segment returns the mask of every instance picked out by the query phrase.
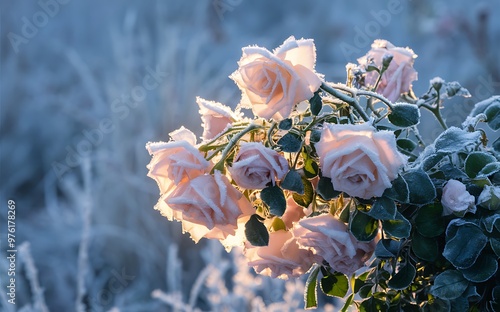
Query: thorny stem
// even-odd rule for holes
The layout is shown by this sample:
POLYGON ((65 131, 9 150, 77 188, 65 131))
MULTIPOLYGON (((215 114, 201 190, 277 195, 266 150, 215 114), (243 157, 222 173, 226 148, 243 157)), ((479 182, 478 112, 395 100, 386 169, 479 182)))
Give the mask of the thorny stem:
POLYGON ((441 115, 440 110, 440 95, 438 92, 436 102, 435 100, 436 105, 434 106, 424 103, 420 104, 419 107, 421 107, 425 108, 434 114, 434 115, 444 130, 446 130, 449 128, 448 127, 445 122, 441 115))
POLYGON ((275 145, 273 140, 272 139, 272 133, 276 127, 277 126, 277 122, 273 122, 267 133, 267 139, 272 148, 273 148, 277 145, 275 145))
POLYGON ((344 93, 338 91, 325 83, 322 83, 321 88, 322 89, 326 92, 338 98, 352 106, 360 115, 363 119, 363 120, 367 122, 371 119, 369 117, 363 109, 355 98, 349 96, 344 93))

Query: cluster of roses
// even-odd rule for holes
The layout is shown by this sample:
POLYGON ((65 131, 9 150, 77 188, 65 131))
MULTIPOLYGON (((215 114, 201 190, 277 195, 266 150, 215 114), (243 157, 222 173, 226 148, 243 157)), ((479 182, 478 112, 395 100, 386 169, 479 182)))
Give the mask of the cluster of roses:
MULTIPOLYGON (((321 75, 315 72, 316 51, 313 41, 291 37, 273 52, 257 46, 243 48, 243 55, 239 62, 239 69, 229 77, 235 81, 243 94, 236 112, 222 104, 197 98, 204 130, 201 144, 192 132, 183 127, 171 133, 169 142, 149 142, 146 147, 152 156, 148 176, 157 181, 162 196, 155 208, 170 220, 180 221, 184 232, 189 232, 195 243, 202 238, 218 239, 229 249, 234 246, 244 246, 248 262, 258 273, 281 278, 295 277, 306 273, 314 263, 328 263, 335 271, 350 274, 362 267, 373 253, 378 237, 369 242, 360 242, 350 232, 347 225, 329 210, 329 200, 316 196, 319 176, 328 178, 335 191, 363 199, 382 196, 408 160, 397 149, 394 133, 390 131, 377 131, 366 117, 354 114, 345 122, 319 121, 318 113, 311 114, 310 101, 322 86, 328 86, 321 75), (308 177, 315 200, 309 204, 297 203, 292 191, 284 189, 286 209, 280 213, 274 213, 261 200, 262 189, 282 184, 287 175, 298 172, 304 179, 304 152, 312 158, 319 170, 317 175, 308 177), (308 126, 298 127, 298 149, 294 152, 287 152, 274 140, 285 132, 276 128, 276 123, 295 119, 299 121, 309 120, 308 126), (245 226, 255 216, 269 231, 268 243, 253 246, 245 235, 245 226), (251 108, 256 118, 252 120, 243 117, 240 108, 251 108), (314 139, 315 132, 321 136, 314 139)), ((393 102, 411 89, 411 83, 418 76, 412 66, 416 54, 406 48, 396 48, 387 41, 377 40, 368 54, 359 60, 360 66, 351 68, 353 82, 376 88, 376 92, 393 102), (360 82, 356 68, 367 69, 360 82), (383 75, 378 75, 370 66, 384 69, 383 75)))

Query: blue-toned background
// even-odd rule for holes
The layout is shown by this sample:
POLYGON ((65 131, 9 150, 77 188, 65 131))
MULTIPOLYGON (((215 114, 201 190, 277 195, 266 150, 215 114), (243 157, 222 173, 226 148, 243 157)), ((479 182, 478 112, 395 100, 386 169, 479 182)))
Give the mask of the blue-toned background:
MULTIPOLYGON (((0 55, 1 63, 0 158, 1 256, 0 261, 1 290, 0 301, 3 311, 133 311, 187 311, 191 308, 217 311, 222 309, 283 311, 302 307, 302 281, 284 283, 254 276, 242 263, 239 254, 227 255, 219 245, 203 241, 196 245, 181 230, 179 224, 169 222, 152 209, 159 195, 154 181, 146 177, 149 156, 144 147, 147 141, 168 140, 168 133, 183 125, 201 135, 201 124, 195 99, 197 95, 235 107, 239 100, 239 90, 227 76, 236 69, 242 47, 253 44, 273 49, 291 35, 314 39, 317 47, 317 71, 324 74, 329 81, 345 82, 345 65, 366 54, 373 39, 384 38, 399 46, 410 46, 418 56, 415 65, 420 77, 413 85, 416 95, 426 92, 430 78, 440 76, 446 80, 457 80, 471 92, 473 97, 446 102, 443 114, 450 125, 459 125, 477 101, 500 93, 500 20, 500 2, 493 0, 471 5, 470 1, 393 0, 385 1, 268 1, 264 0, 106 1, 59 0, 17 1, 1 2, 0 55), (6 253, 7 202, 10 198, 16 202, 16 243, 19 248, 16 265, 16 305, 7 304, 6 279, 9 264, 6 253)), ((424 114, 421 130, 428 143, 440 132, 431 114, 424 114)))

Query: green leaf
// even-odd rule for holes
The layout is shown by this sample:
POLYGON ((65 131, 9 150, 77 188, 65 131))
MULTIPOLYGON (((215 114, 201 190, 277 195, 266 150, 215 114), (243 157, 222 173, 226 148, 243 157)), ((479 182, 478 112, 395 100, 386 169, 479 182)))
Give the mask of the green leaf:
POLYGON ((499 103, 500 103, 500 96, 496 95, 498 96, 491 96, 491 97, 480 102, 476 103, 469 116, 473 117, 477 116, 477 115, 485 112, 491 105, 495 105, 499 103))
POLYGON ((261 221, 262 218, 256 214, 253 214, 250 218, 245 225, 245 235, 248 241, 254 246, 267 246, 269 242, 269 234, 265 225, 261 221))
POLYGON ((340 311, 341 312, 347 312, 348 308, 350 307, 353 302, 354 298, 354 293, 352 293, 346 300, 344 305, 340 311))
POLYGON ((410 203, 418 205, 422 205, 427 204, 433 201, 436 196, 436 191, 434 185, 426 172, 420 169, 414 169, 406 172, 403 176, 408 186, 409 190, 409 195, 410 203))
POLYGON ((412 140, 405 138, 400 138, 402 139, 397 139, 397 141, 396 142, 398 147, 406 151, 411 152, 418 146, 418 144, 412 140))
POLYGON ((500 199, 498 193, 499 189, 498 187, 486 185, 483 190, 478 200, 478 205, 485 209, 492 210, 499 210, 500 208, 500 199))
POLYGON ((407 184, 405 180, 400 176, 399 176, 394 180, 392 182, 392 187, 385 190, 383 196, 383 197, 387 197, 402 203, 408 203, 409 201, 409 189, 407 184))
POLYGON ((496 158, 489 154, 481 152, 471 152, 467 157, 465 161, 465 171, 467 175, 471 178, 475 178, 480 171, 488 164, 496 162, 496 158))
POLYGON ((482 134, 478 131, 470 132, 455 127, 451 127, 446 130, 436 139, 435 144, 435 148, 437 152, 450 153, 459 152, 457 151, 464 150, 467 146, 477 144, 482 134))
POLYGON ((445 153, 433 153, 424 158, 421 164, 421 168, 425 171, 427 171, 431 169, 437 165, 447 154, 445 153))
POLYGON ((465 278, 472 282, 479 283, 485 282, 491 278, 496 272, 498 268, 498 263, 497 259, 493 256, 488 254, 483 254, 477 260, 471 267, 466 269, 460 270, 465 278))
POLYGON ((382 239, 378 241, 378 242, 375 249, 375 256, 378 258, 393 258, 397 256, 402 243, 403 242, 391 239, 382 239))
POLYGON ((394 275, 392 277, 388 282, 388 286, 393 289, 398 290, 402 290, 407 288, 412 282, 415 277, 416 274, 416 270, 414 266, 410 263, 406 263, 403 267, 400 268, 398 272, 394 275))
POLYGON ((432 238, 428 238, 421 235, 417 232, 414 232, 412 239, 412 249, 416 256, 423 260, 432 262, 436 260, 439 255, 439 248, 437 240, 432 238))
POLYGON ((319 168, 318 164, 305 153, 303 154, 304 162, 304 166, 303 168, 304 174, 307 179, 311 179, 316 177, 319 173, 319 168))
POLYGON ((435 296, 442 299, 448 299, 448 300, 457 298, 462 295, 467 288, 469 283, 458 270, 447 270, 437 276, 434 281, 434 284, 431 288, 430 293, 435 296))
POLYGON ((302 139, 297 135, 293 133, 287 132, 283 137, 278 140, 277 145, 279 145, 280 146, 282 151, 292 153, 299 152, 302 146, 302 139))
POLYGON ((489 240, 490 245, 492 249, 497 257, 498 258, 500 258, 500 239, 490 237, 489 240))
POLYGON ((261 191, 261 198, 265 204, 269 206, 271 214, 278 216, 282 216, 286 208, 286 200, 283 191, 280 187, 276 186, 268 186, 261 191))
POLYGON ((446 244, 442 255, 456 267, 462 269, 468 268, 473 265, 488 241, 487 237, 483 233, 481 229, 474 224, 470 223, 465 223, 459 219, 455 219, 450 222, 446 231, 446 244))
POLYGON ((301 180, 304 187, 304 193, 301 195, 297 193, 292 193, 292 196, 295 202, 299 205, 306 208, 312 203, 314 196, 314 190, 311 182, 305 178, 303 176, 301 180))
POLYGON ((334 198, 338 196, 341 192, 335 191, 333 188, 332 181, 331 183, 331 178, 325 177, 324 176, 319 179, 317 189, 317 193, 325 200, 329 200, 334 198))
POLYGON ((292 169, 287 173, 280 186, 284 189, 301 194, 304 194, 304 186, 302 182, 302 178, 300 174, 295 170, 292 169))
POLYGON ((486 230, 490 233, 492 233, 494 229, 500 231, 500 214, 493 214, 493 215, 486 217, 482 219, 482 222, 486 230))
POLYGON ((495 151, 500 153, 500 137, 496 139, 492 144, 492 146, 495 151))
POLYGON ((317 277, 320 269, 320 265, 315 265, 312 270, 307 279, 305 286, 304 300, 305 302, 305 309, 317 308, 317 277))
POLYGON ((487 108, 484 112, 487 117, 487 123, 490 128, 496 131, 496 130, 500 129, 500 103, 496 102, 498 103, 494 103, 487 108))
POLYGON ((397 210, 395 202, 393 200, 386 197, 377 198, 370 210, 366 213, 370 216, 376 219, 383 220, 390 220, 395 218, 397 210))
POLYGON ((468 299, 463 296, 461 296, 455 299, 451 300, 450 299, 451 311, 456 312, 468 312, 469 310, 469 303, 468 299))
POLYGON ((313 97, 309 100, 310 106, 310 108, 312 115, 317 116, 321 110, 323 105, 322 100, 319 94, 319 92, 315 92, 313 97))
POLYGON ((418 213, 415 219, 415 225, 419 233, 423 236, 431 238, 438 236, 444 232, 445 228, 444 220, 441 217, 443 210, 441 203, 435 203, 423 206, 418 210, 418 213))
POLYGON ((348 281, 347 277, 341 273, 336 273, 332 275, 325 276, 321 279, 320 284, 321 289, 325 294, 329 296, 333 296, 342 298, 346 295, 349 288, 348 281))
POLYGON ((449 301, 437 298, 434 298, 434 300, 426 302, 423 306, 421 311, 426 312, 451 312, 451 309, 449 301))
POLYGON ((393 104, 393 108, 388 116, 388 119, 392 124, 396 126, 405 128, 417 125, 420 120, 420 111, 417 105, 405 103, 397 103, 393 104))
POLYGON ((362 241, 367 242, 372 240, 377 235, 378 231, 378 220, 377 220, 358 210, 356 210, 352 219, 349 224, 349 228, 351 232, 355 237, 358 241, 362 241))
POLYGON ((402 215, 398 212, 397 211, 396 218, 393 220, 386 220, 382 221, 383 230, 389 234, 390 235, 397 238, 407 238, 410 236, 411 226, 410 222, 402 215))
POLYGON ((287 119, 283 119, 278 125, 278 128, 281 130, 290 130, 292 128, 293 124, 293 122, 291 118, 285 118, 287 119))
POLYGON ((359 311, 362 312, 374 312, 387 311, 389 307, 387 302, 373 297, 370 297, 370 298, 363 301, 359 306, 359 311))
POLYGON ((483 167, 479 172, 476 177, 479 178, 485 178, 490 176, 496 173, 500 172, 500 162, 492 162, 483 167))

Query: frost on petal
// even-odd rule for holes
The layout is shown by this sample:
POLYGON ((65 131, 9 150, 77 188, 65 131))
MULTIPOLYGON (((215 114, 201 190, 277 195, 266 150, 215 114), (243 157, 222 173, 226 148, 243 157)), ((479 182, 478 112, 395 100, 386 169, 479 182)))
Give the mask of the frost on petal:
POLYGON ((196 135, 191 131, 183 126, 178 129, 171 132, 169 135, 173 141, 186 141, 193 146, 196 145, 196 135))

